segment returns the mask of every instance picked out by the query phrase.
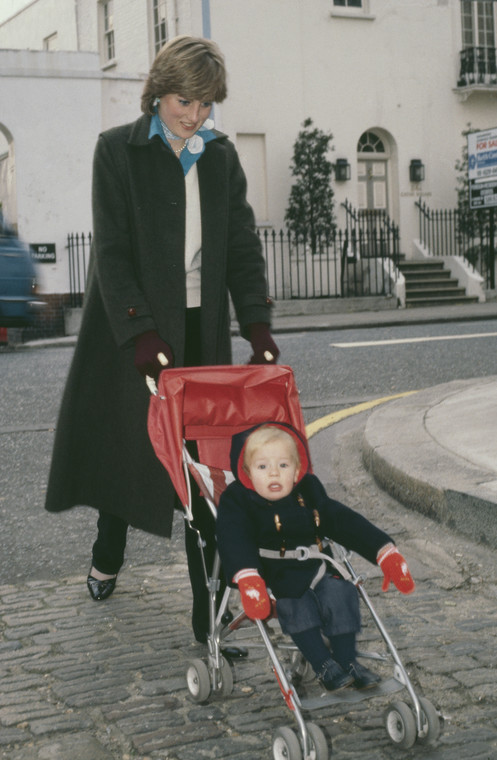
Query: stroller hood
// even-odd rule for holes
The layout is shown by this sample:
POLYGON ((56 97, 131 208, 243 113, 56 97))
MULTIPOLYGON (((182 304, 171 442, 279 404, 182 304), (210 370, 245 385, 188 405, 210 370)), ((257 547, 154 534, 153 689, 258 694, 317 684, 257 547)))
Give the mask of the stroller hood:
POLYGON ((300 469, 297 482, 301 480, 306 474, 312 472, 310 457, 307 442, 303 436, 294 428, 290 425, 282 422, 276 422, 268 421, 254 426, 233 436, 230 454, 231 470, 236 479, 245 487, 254 490, 251 480, 243 467, 243 462, 246 442, 249 435, 257 429, 264 426, 273 426, 282 429, 294 438, 297 448, 300 460, 300 469))

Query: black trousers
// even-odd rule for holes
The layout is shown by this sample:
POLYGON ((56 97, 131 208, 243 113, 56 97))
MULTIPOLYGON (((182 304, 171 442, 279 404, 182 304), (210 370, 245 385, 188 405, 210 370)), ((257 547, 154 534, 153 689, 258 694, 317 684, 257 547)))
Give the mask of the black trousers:
MULTIPOLYGON (((192 616, 192 625, 194 634, 197 641, 204 643, 209 629, 209 594, 206 583, 206 574, 211 575, 216 551, 215 520, 203 498, 199 494, 197 484, 191 480, 192 497, 193 530, 185 520, 185 545, 189 574, 193 597, 192 616), (202 551, 198 544, 198 535, 196 530, 198 530, 205 544, 202 551)), ((124 520, 108 513, 100 512, 97 524, 98 532, 97 538, 93 546, 92 557, 92 566, 104 574, 117 574, 123 563, 127 537, 128 525, 124 520)), ((223 577, 218 595, 219 601, 225 587, 223 577)))
MULTIPOLYGON (((117 574, 124 561, 128 524, 120 518, 100 511, 97 524, 98 534, 92 550, 92 561, 94 568, 105 574, 117 574)), ((209 599, 206 583, 201 551, 198 545, 197 534, 185 521, 185 546, 193 597, 192 622, 195 637, 199 641, 205 641, 209 625, 208 605, 209 599)), ((203 551, 208 574, 211 573, 216 549, 215 532, 215 520, 204 500, 200 497, 198 488, 192 480, 192 498, 193 524, 200 532, 205 545, 203 551)), ((200 315, 200 309, 187 309, 185 317, 186 322, 185 339, 185 359, 184 366, 201 366, 200 315)))

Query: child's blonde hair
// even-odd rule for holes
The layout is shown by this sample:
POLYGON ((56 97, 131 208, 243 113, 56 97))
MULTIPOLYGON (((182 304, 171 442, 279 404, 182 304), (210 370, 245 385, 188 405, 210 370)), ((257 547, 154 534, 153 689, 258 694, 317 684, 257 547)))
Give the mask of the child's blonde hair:
POLYGON ((251 462, 257 450, 265 444, 275 441, 285 442, 290 444, 290 455, 297 468, 300 469, 300 459, 295 439, 292 435, 281 428, 274 425, 263 425, 251 433, 247 438, 244 449, 243 468, 248 474, 251 462))

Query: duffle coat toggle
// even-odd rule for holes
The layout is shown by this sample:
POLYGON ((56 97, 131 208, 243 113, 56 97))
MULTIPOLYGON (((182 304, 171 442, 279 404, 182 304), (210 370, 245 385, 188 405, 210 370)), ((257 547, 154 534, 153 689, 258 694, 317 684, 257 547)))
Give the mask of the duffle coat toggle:
MULTIPOLYGON (((319 527, 321 524, 321 519, 319 516, 319 511, 316 509, 312 509, 312 514, 316 528, 316 534, 315 538, 317 547, 320 553, 323 551, 323 543, 319 534, 319 527)), ((274 523, 277 533, 282 533, 283 529, 283 524, 278 513, 274 512, 274 523)), ((281 540, 281 544, 279 554, 279 558, 284 559, 287 555, 286 540, 283 533, 281 540)), ((297 493, 297 500, 300 507, 307 508, 304 499, 301 493, 297 493)), ((296 557, 296 559, 308 559, 308 555, 307 557, 296 557)), ((304 549, 307 547, 300 546, 299 549, 304 549)), ((261 553, 261 557, 266 556, 261 553)))

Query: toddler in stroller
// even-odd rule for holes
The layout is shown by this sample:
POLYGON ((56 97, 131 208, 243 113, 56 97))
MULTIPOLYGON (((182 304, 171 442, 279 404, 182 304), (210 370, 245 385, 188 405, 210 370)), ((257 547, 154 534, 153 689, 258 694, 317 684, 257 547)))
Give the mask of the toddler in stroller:
POLYGON ((311 473, 306 441, 289 425, 277 422, 259 425, 233 436, 231 452, 231 468, 236 480, 227 487, 220 499, 216 528, 219 553, 228 584, 238 585, 244 610, 248 618, 263 620, 272 613, 267 586, 275 597, 278 619, 283 632, 289 635, 311 666, 322 685, 331 692, 350 686, 361 689, 373 688, 381 679, 358 661, 356 654, 356 636, 360 629, 359 598, 354 584, 344 578, 325 543, 328 537, 381 567, 384 574, 383 591, 388 588, 390 581, 404 594, 414 591, 414 583, 405 561, 389 535, 378 528, 357 512, 328 496, 318 478, 311 473), (308 548, 308 557, 302 556, 303 548, 308 548))
MULTIPOLYGON (((202 552, 205 542, 193 516, 190 477, 197 481, 212 517, 217 519, 218 550, 212 567, 205 560, 204 573, 210 600, 206 658, 190 660, 185 675, 191 700, 201 705, 213 696, 228 697, 234 689, 233 665, 222 653, 225 642, 243 643, 237 635, 255 629, 266 649, 283 698, 298 724, 298 735, 287 725, 276 729, 272 754, 276 760, 329 760, 328 740, 318 725, 306 721, 303 713, 344 702, 352 705, 366 698, 384 697, 405 688, 413 707, 398 699, 387 706, 383 715, 389 738, 398 748, 411 748, 416 741, 429 744, 437 740, 441 729, 441 716, 428 699, 417 694, 389 634, 375 610, 364 587, 364 578, 356 573, 345 545, 381 567, 385 576, 384 591, 391 581, 406 594, 415 587, 406 565, 390 537, 353 510, 328 497, 320 481, 313 475, 298 394, 291 369, 280 365, 177 369, 161 373, 157 391, 151 396, 148 422, 150 438, 158 457, 166 467, 185 512, 185 520, 196 535, 202 552), (280 462, 280 475, 263 479, 273 466, 256 458, 269 441, 248 440, 251 433, 268 426, 271 434, 281 430, 290 436, 283 448, 286 455, 280 462), (368 609, 387 650, 386 654, 355 651, 355 641, 359 626, 356 595, 368 609), (308 669, 299 648, 305 652, 328 691, 298 694, 298 678, 306 682, 308 669), (376 675, 359 667, 357 658, 394 663, 393 677, 376 682, 376 675), (279 619, 299 647, 282 642, 269 612, 276 607, 279 619), (235 585, 240 589, 244 610, 232 617, 228 605, 235 585), (228 584, 219 602, 221 566, 220 551, 228 584), (189 441, 197 442, 199 462, 193 461, 185 444, 189 441), (277 650, 292 657, 290 668, 278 658, 277 650), (246 626, 248 617, 253 619, 253 626, 246 626), (266 582, 276 600, 270 598, 266 582), (325 644, 321 631, 331 644, 325 644)), ((251 638, 246 644, 257 646, 251 638)))

